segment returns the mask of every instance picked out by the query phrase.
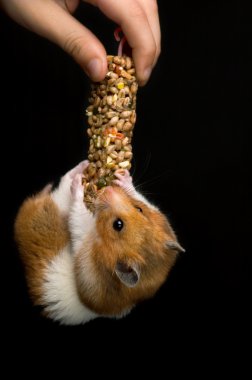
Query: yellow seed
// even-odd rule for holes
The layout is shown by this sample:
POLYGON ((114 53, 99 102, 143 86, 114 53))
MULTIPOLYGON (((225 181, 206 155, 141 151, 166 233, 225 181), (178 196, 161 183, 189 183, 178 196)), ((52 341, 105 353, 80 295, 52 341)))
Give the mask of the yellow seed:
POLYGON ((125 83, 121 82, 117 84, 117 88, 120 90, 124 88, 124 84, 125 83))

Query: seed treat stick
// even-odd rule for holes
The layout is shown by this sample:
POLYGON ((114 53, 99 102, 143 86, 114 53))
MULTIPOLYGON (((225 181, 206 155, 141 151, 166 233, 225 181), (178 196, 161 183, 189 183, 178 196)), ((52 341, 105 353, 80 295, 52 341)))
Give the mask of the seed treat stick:
MULTIPOLYGON (((94 201, 99 191, 104 187, 112 184, 114 177, 114 172, 119 169, 130 169, 133 154, 131 144, 134 125, 136 121, 136 96, 138 85, 136 80, 134 64, 132 58, 125 55, 110 56, 107 56, 108 67, 108 71, 104 80, 91 85, 91 97, 88 99, 90 104, 86 110, 89 128, 86 130, 89 137, 89 143, 88 158, 90 162, 84 173, 83 183, 84 185, 84 201, 91 212, 94 211, 94 201)), ((122 39, 117 53, 122 53, 122 46, 125 39, 122 39)), ((117 30, 114 35, 118 38, 117 30)))

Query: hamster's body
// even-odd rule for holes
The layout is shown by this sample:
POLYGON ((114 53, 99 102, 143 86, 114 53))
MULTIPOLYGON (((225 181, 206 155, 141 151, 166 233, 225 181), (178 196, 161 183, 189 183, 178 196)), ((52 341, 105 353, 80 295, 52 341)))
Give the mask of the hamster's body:
POLYGON ((58 188, 52 192, 49 185, 39 194, 26 200, 20 208, 15 225, 15 236, 25 269, 29 291, 34 304, 43 306, 45 315, 64 324, 80 324, 99 316, 122 316, 129 312, 136 303, 153 295, 163 283, 175 261, 178 251, 182 250, 165 216, 134 189, 131 178, 127 171, 116 173, 115 186, 107 188, 97 197, 94 214, 87 210, 83 201, 82 173, 88 163, 84 161, 65 175, 61 180, 58 188))

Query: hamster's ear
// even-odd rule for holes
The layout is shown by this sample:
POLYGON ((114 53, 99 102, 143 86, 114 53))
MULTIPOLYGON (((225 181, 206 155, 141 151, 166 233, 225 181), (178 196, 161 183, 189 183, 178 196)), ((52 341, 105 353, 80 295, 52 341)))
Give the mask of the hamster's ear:
POLYGON ((119 261, 116 265, 115 272, 118 277, 122 283, 128 287, 135 287, 137 284, 140 278, 140 272, 139 268, 137 264, 126 264, 125 262, 119 261))
POLYGON ((176 251, 181 252, 185 252, 185 249, 176 241, 169 240, 171 241, 166 241, 165 245, 166 247, 166 248, 176 251))

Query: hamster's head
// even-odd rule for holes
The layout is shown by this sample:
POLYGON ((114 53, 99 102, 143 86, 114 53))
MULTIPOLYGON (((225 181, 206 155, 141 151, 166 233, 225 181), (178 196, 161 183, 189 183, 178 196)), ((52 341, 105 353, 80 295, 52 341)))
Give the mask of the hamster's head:
MULTIPOLYGON (((117 186, 108 186, 99 196, 96 202, 96 210, 95 214, 96 224, 96 235, 90 250, 90 257, 95 287, 83 284, 80 295, 84 303, 99 314, 108 315, 121 315, 127 312, 138 302, 154 295, 164 282, 176 259, 178 252, 183 249, 179 244, 173 231, 166 217, 155 207, 146 202, 130 196, 124 190, 117 186)), ((78 259, 81 263, 81 254, 78 259)))

